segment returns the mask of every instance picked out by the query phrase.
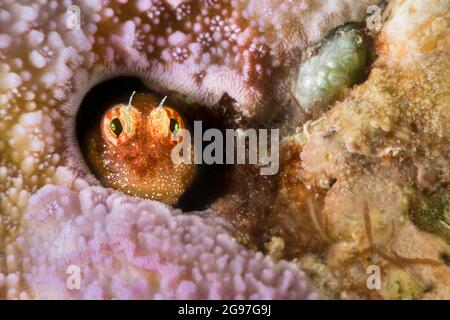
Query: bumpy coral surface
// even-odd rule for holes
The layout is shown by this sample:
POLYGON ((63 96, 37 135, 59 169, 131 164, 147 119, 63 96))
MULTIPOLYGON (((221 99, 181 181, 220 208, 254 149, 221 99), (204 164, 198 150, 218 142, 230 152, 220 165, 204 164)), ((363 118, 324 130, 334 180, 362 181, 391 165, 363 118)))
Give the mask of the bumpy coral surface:
MULTIPOLYGON (((100 187, 88 187, 75 192, 67 187, 47 185, 30 199, 30 208, 24 216, 29 227, 17 240, 18 246, 26 258, 23 277, 32 290, 32 296, 41 298, 132 299, 236 299, 318 298, 311 289, 304 275, 294 265, 285 262, 276 264, 270 258, 246 250, 216 225, 211 227, 199 217, 182 215, 159 203, 142 201, 119 195, 109 195, 100 187), (68 265, 80 266, 82 274, 82 290, 68 290, 66 286, 68 265)), ((15 277, 10 274, 7 278, 8 282, 15 277)))
POLYGON ((81 29, 70 29, 67 23, 74 18, 67 11, 72 1, 27 1, 3 0, 0 4, 0 167, 0 298, 318 298, 304 274, 295 266, 286 262, 275 262, 259 253, 248 251, 234 241, 217 220, 182 214, 158 203, 132 198, 102 187, 89 173, 81 157, 75 137, 75 116, 83 96, 95 84, 118 75, 137 75, 159 93, 176 93, 183 99, 214 108, 224 96, 231 97, 233 109, 244 117, 256 117, 283 107, 292 107, 285 97, 290 88, 283 81, 300 58, 299 51, 309 44, 319 40, 332 29, 350 20, 363 18, 367 5, 377 1, 244 1, 232 0, 172 1, 154 0, 120 1, 73 1, 81 10, 81 29), (81 289, 69 289, 66 285, 70 265, 81 267, 81 289))
POLYGON ((450 299, 450 278, 448 234, 449 226, 447 220, 449 207, 446 197, 450 180, 450 121, 449 32, 449 1, 411 1, 394 1, 391 13, 377 41, 379 57, 366 82, 354 88, 350 95, 316 120, 306 123, 301 132, 285 140, 286 158, 278 206, 290 205, 290 210, 277 218, 275 224, 279 229, 277 236, 287 242, 293 250, 287 254, 303 257, 299 265, 312 273, 316 283, 331 296, 343 298, 352 297, 395 299, 450 299), (366 283, 367 267, 379 266, 383 273, 380 290, 368 290, 366 283))

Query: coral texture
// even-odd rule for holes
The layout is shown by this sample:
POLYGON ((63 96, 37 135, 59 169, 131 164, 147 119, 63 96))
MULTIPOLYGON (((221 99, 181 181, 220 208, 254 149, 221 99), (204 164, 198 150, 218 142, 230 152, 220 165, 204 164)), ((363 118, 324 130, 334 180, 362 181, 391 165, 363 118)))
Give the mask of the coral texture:
POLYGON ((245 117, 255 116, 265 108, 274 109, 282 104, 272 101, 286 93, 285 84, 273 87, 279 55, 287 49, 300 49, 319 38, 338 25, 364 15, 366 5, 375 1, 239 1, 235 0, 175 1, 150 0, 124 1, 76 0, 81 10, 81 29, 71 29, 67 23, 73 16, 67 10, 72 1, 29 1, 3 0, 0 4, 0 131, 4 133, 0 137, 0 298, 53 298, 74 297, 97 298, 121 297, 126 298, 208 297, 299 298, 316 297, 301 271, 286 263, 276 264, 258 254, 247 251, 234 242, 223 230, 196 217, 182 216, 156 203, 135 200, 91 186, 98 184, 89 174, 79 154, 74 129, 75 115, 83 95, 98 82, 117 75, 129 74, 140 76, 153 89, 162 92, 177 92, 187 100, 211 106, 218 102, 225 94, 234 99, 234 108, 245 117), (80 292, 68 292, 64 286, 65 267, 71 263, 83 266, 83 286, 80 292), (276 13, 276 17, 259 15, 266 8, 276 13))
MULTIPOLYGON (((300 246, 322 247, 327 252, 326 263, 323 257, 316 258, 313 270, 322 270, 321 279, 338 275, 331 293, 341 298, 356 297, 394 299, 450 299, 450 270, 448 259, 450 248, 446 242, 449 228, 444 214, 449 207, 445 197, 450 179, 450 115, 449 38, 448 27, 450 2, 438 0, 431 1, 409 0, 396 1, 376 43, 379 56, 366 81, 353 89, 349 95, 315 120, 304 125, 303 131, 286 140, 286 146, 290 149, 291 157, 287 157, 285 179, 280 195, 281 204, 290 203, 292 214, 282 217, 286 222, 282 233, 287 242, 292 239, 286 235, 297 234, 297 249, 306 250, 300 246), (381 290, 373 291, 367 289, 365 276, 369 265, 378 265, 383 271, 381 290), (419 220, 415 212, 419 207, 422 215, 419 220), (357 295, 352 288, 359 288, 357 295)), ((311 260, 300 265, 311 267, 311 260)))
POLYGON ((292 264, 285 262, 274 263, 270 258, 247 250, 240 246, 217 225, 209 225, 194 215, 186 216, 173 211, 158 202, 144 201, 116 194, 108 195, 103 188, 97 187, 84 188, 78 193, 64 186, 47 185, 30 199, 30 208, 25 214, 27 230, 17 241, 25 258, 23 275, 30 287, 32 296, 37 298, 130 299, 281 299, 319 298, 312 290, 305 275, 292 264), (67 269, 71 265, 79 266, 81 271, 81 290, 71 290, 66 287, 67 269))

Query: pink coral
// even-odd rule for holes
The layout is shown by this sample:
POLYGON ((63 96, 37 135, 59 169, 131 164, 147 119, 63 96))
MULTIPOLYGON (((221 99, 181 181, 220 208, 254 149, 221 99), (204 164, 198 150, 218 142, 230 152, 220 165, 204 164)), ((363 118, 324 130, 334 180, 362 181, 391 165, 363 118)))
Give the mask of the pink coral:
POLYGON ((157 202, 146 201, 115 194, 107 196, 103 188, 94 187, 86 188, 78 194, 65 187, 49 185, 33 196, 26 214, 27 229, 21 237, 21 249, 27 262, 24 275, 35 298, 104 298, 203 299, 209 298, 220 299, 283 299, 318 298, 304 274, 293 264, 285 262, 276 263, 261 254, 245 250, 216 223, 208 223, 196 216, 180 214, 157 202), (69 276, 66 272, 71 264, 81 268, 81 290, 67 288, 66 283, 69 276), (60 208, 55 216, 50 207, 60 208), (35 246, 36 242, 45 245, 35 246))

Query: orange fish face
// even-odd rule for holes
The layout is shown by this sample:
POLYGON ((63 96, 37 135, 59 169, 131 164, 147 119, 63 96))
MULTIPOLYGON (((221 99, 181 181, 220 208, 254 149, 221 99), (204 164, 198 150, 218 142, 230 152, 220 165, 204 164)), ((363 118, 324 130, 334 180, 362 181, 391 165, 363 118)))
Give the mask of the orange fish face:
POLYGON ((127 104, 117 104, 107 109, 101 119, 99 134, 92 136, 96 142, 90 146, 90 161, 93 165, 98 179, 106 186, 120 190, 132 195, 163 201, 173 205, 184 192, 192 180, 195 173, 195 164, 174 164, 171 159, 171 149, 183 140, 179 131, 186 128, 186 124, 180 113, 171 107, 163 105, 164 101, 160 103, 155 96, 145 93, 139 93, 127 104))

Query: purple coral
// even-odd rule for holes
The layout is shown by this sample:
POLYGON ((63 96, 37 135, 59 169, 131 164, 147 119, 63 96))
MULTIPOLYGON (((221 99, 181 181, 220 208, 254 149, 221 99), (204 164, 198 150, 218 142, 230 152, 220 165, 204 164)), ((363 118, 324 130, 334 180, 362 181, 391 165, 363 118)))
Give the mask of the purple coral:
POLYGON ((185 48, 179 47, 177 47, 173 49, 171 53, 172 57, 176 62, 181 63, 188 59, 189 55, 190 55, 188 50, 185 48))
POLYGON ((26 263, 24 275, 35 298, 107 298, 200 299, 210 298, 219 299, 283 299, 318 298, 304 274, 293 264, 285 262, 275 262, 259 253, 246 250, 221 228, 218 223, 208 222, 196 216, 182 215, 157 202, 147 201, 116 194, 107 195, 104 189, 96 187, 85 188, 79 194, 61 186, 47 186, 32 197, 30 209, 26 215, 26 227, 21 245, 26 263), (65 285, 68 278, 67 270, 68 266, 77 266, 82 270, 81 289, 70 289, 65 285), (58 206, 67 210, 59 210, 63 216, 42 220, 39 213, 56 201, 62 201, 58 206), (44 243, 47 245, 35 247, 34 243, 44 243))
POLYGON ((210 22, 210 30, 214 32, 219 32, 224 27, 225 23, 223 19, 221 17, 217 15, 212 18, 210 22))
POLYGON ((176 9, 176 18, 178 21, 183 20, 183 19, 191 14, 192 10, 191 4, 187 3, 181 3, 176 9))
POLYGON ((197 38, 197 42, 204 48, 209 48, 211 45, 213 41, 213 39, 210 33, 208 32, 201 32, 197 38))

